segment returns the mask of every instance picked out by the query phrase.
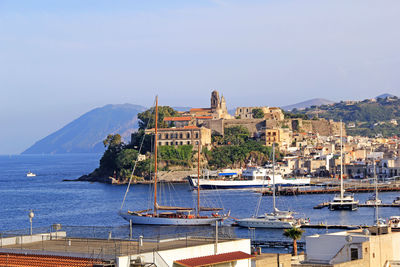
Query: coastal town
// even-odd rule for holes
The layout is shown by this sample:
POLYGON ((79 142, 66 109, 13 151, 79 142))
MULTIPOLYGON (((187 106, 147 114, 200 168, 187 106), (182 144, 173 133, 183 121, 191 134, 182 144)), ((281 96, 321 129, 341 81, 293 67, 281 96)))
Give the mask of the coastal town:
MULTIPOLYGON (((273 143, 282 155, 281 159, 278 164, 281 174, 286 177, 298 176, 336 178, 340 171, 340 128, 343 128, 343 152, 344 178, 360 179, 377 177, 381 179, 389 178, 394 179, 400 175, 400 140, 397 136, 391 137, 371 137, 346 135, 346 127, 354 127, 353 123, 347 125, 343 122, 323 119, 323 118, 304 119, 300 118, 286 118, 283 109, 275 107, 237 107, 234 116, 228 113, 225 97, 219 97, 218 91, 213 91, 211 97, 211 104, 209 108, 193 108, 187 111, 181 112, 175 117, 164 117, 164 121, 170 127, 158 129, 158 146, 169 146, 192 145, 196 151, 199 143, 201 148, 205 147, 211 149, 219 144, 213 143, 212 135, 218 135, 223 136, 226 129, 233 127, 242 127, 247 129, 251 138, 260 142, 265 146, 272 146, 273 143), (261 111, 261 115, 255 118, 255 111, 261 111)), ((154 129, 147 129, 146 133, 154 133, 154 129)), ((241 174, 241 169, 237 169, 236 173, 241 174)), ((227 169, 232 166, 223 166, 227 169)), ((389 123, 397 123, 396 120, 389 123)))
POLYGON ((0 86, 1 90, 0 137, 0 267, 400 267, 400 76, 397 72, 400 67, 399 47, 400 1, 352 1, 212 0, 192 1, 60 0, 0 0, 0 86))

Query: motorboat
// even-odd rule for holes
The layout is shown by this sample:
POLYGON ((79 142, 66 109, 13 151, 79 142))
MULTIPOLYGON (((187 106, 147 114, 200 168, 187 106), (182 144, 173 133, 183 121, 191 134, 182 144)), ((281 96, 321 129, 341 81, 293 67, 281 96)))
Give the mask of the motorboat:
POLYGON ((36 175, 36 174, 29 171, 26 175, 28 177, 35 177, 36 175))
POLYGON ((400 205, 400 197, 397 197, 393 200, 392 204, 396 204, 400 205))
POLYGON ((399 230, 400 232, 400 216, 391 216, 389 219, 389 223, 388 221, 389 226, 393 229, 399 230))
POLYGON ((365 204, 370 205, 378 205, 382 204, 382 201, 381 200, 377 198, 376 194, 374 194, 370 197, 369 197, 365 203, 365 204))

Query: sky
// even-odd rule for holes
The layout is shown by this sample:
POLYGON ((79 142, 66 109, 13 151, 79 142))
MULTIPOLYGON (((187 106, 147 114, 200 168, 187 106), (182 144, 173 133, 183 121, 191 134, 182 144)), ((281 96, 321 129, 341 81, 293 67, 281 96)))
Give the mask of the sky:
POLYGON ((18 154, 40 139, 52 133, 91 109, 109 104, 127 103, 151 106, 155 95, 159 95, 160 105, 200 107, 209 107, 211 91, 216 89, 225 96, 229 110, 238 106, 283 106, 314 98, 325 98, 333 101, 366 99, 385 93, 400 95, 400 52, 399 15, 400 1, 340 0, 333 1, 283 0, 246 1, 204 0, 193 1, 183 0, 138 1, 132 0, 66 0, 62 1, 44 0, 0 0, 0 154, 18 154))

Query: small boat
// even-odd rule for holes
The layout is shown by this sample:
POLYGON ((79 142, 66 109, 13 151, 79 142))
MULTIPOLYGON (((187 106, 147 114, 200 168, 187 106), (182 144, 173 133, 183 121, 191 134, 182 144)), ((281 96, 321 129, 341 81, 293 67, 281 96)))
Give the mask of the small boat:
POLYGON ((389 219, 389 226, 393 229, 395 229, 400 230, 400 216, 391 216, 389 219))
POLYGON ((400 197, 396 197, 395 200, 393 200, 392 204, 399 204, 400 206, 400 197))
POLYGON ((29 171, 26 175, 28 177, 34 177, 37 175, 29 171))
POLYGON ((376 194, 374 194, 370 197, 369 197, 365 203, 365 204, 370 205, 378 205, 382 204, 382 201, 381 200, 377 198, 376 194))

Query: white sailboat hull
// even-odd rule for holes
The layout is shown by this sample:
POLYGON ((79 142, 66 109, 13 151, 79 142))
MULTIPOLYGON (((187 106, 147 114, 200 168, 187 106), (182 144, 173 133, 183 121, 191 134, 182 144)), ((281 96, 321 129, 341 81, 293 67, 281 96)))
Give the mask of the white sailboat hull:
POLYGON ((191 225, 210 225, 215 224, 216 221, 220 221, 223 219, 220 217, 196 218, 189 219, 187 218, 168 218, 162 217, 142 216, 125 212, 121 212, 119 215, 128 221, 132 221, 132 224, 155 225, 186 225, 184 226, 191 225))
POLYGON ((273 221, 263 218, 245 218, 247 219, 242 219, 236 220, 236 222, 239 226, 243 227, 260 228, 272 228, 281 229, 294 228, 292 227, 296 225, 292 222, 282 221, 273 221))

